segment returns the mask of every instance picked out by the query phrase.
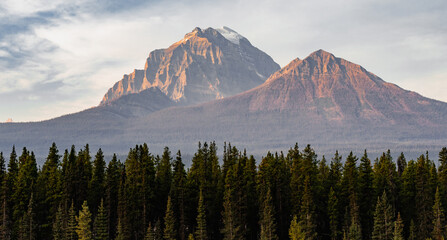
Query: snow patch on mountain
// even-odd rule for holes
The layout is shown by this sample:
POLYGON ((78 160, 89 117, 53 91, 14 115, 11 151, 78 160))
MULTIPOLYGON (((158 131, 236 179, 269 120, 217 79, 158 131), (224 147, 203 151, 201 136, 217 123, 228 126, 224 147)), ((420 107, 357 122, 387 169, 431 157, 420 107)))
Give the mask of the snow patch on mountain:
POLYGON ((239 34, 235 31, 225 26, 221 28, 217 28, 216 30, 223 36, 228 40, 235 44, 239 45, 240 41, 240 40, 244 38, 243 36, 239 34))

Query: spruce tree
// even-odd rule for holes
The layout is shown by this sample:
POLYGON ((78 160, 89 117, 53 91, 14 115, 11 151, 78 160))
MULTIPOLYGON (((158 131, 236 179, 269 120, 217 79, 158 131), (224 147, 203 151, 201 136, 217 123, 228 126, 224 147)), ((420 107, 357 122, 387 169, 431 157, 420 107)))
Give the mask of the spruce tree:
POLYGON ((155 235, 154 237, 155 234, 154 231, 150 222, 149 221, 148 229, 147 227, 146 234, 144 240, 153 240, 155 239, 155 235))
POLYGON ((397 168, 398 166, 397 172, 399 177, 401 176, 405 169, 407 165, 406 159, 403 152, 402 152, 398 158, 397 161, 397 168))
POLYGON ((95 240, 108 240, 109 238, 108 225, 108 220, 106 210, 104 206, 103 200, 101 198, 101 200, 97 215, 95 219, 94 224, 93 231, 95 240))
POLYGON ((444 222, 444 213, 442 208, 440 195, 439 190, 437 187, 435 197, 435 202, 433 208, 433 223, 432 238, 435 240, 443 240, 445 235, 444 231, 445 227, 444 222))
POLYGON ((61 204, 60 204, 56 213, 55 217, 53 221, 52 235, 54 240, 64 240, 66 235, 66 223, 64 220, 64 214, 63 209, 61 204))
POLYGON ((157 204, 156 208, 159 212, 156 213, 156 218, 163 218, 166 211, 166 204, 170 190, 172 182, 172 167, 171 162, 172 160, 171 153, 168 147, 165 147, 161 158, 159 162, 156 167, 156 175, 155 179, 156 183, 156 200, 157 204))
POLYGON ((88 207, 87 201, 84 201, 82 208, 79 212, 79 216, 76 217, 77 227, 76 226, 76 231, 78 238, 78 240, 89 240, 93 239, 93 236, 91 228, 91 214, 88 207))
POLYGON ((441 151, 439 153, 439 160, 438 158, 439 164, 438 172, 439 184, 439 192, 441 200, 441 204, 445 212, 447 205, 447 147, 443 147, 441 151))
POLYGON ((75 162, 74 175, 74 189, 75 193, 74 198, 74 205, 76 210, 81 209, 84 201, 88 199, 89 192, 89 187, 92 175, 92 168, 90 152, 88 143, 86 145, 83 150, 82 148, 79 152, 75 162))
POLYGON ((306 237, 302 229, 302 227, 297 220, 297 218, 298 217, 294 216, 289 229, 289 238, 292 240, 306 240, 306 237))
POLYGON ((165 239, 163 237, 163 231, 162 224, 159 218, 156 222, 155 227, 154 236, 155 240, 161 240, 165 239))
POLYGON ((379 197, 376 206, 374 217, 374 225, 372 237, 375 240, 391 240, 393 237, 393 229, 394 225, 393 220, 393 213, 392 208, 387 198, 386 192, 384 190, 382 197, 379 197))
MULTIPOLYGON (((227 240, 231 240, 236 239, 236 235, 235 231, 236 231, 235 227, 234 218, 234 214, 233 204, 231 201, 231 194, 229 190, 227 190, 226 189, 224 202, 223 221, 224 226, 222 230, 223 238, 223 239, 227 240)), ((231 170, 227 172, 231 174, 231 170)))
POLYGON ((373 186, 373 172, 370 159, 368 157, 367 152, 365 149, 364 154, 360 160, 359 170, 358 177, 358 198, 359 214, 360 222, 362 229, 362 236, 364 240, 371 239, 372 228, 373 224, 374 204, 374 200, 375 196, 373 186))
POLYGON ((37 176, 37 165, 34 153, 30 152, 24 147, 22 154, 19 159, 19 170, 15 184, 14 189, 14 194, 13 192, 12 197, 14 204, 14 209, 13 218, 17 225, 18 221, 15 221, 21 218, 26 214, 30 198, 34 191, 34 187, 36 182, 37 176))
POLYGON ((259 212, 259 205, 257 199, 258 199, 258 195, 256 187, 256 178, 257 172, 256 161, 254 157, 250 156, 247 161, 244 168, 243 177, 245 178, 244 183, 245 184, 243 192, 244 194, 244 200, 246 207, 246 226, 245 224, 246 232, 246 238, 252 240, 257 239, 258 234, 259 212))
POLYGON ((276 240, 279 238, 276 234, 276 225, 274 217, 274 209, 272 205, 272 198, 271 194, 270 189, 268 189, 262 205, 263 208, 262 211, 260 223, 260 240, 276 240))
POLYGON ((399 195, 400 199, 400 203, 401 215, 404 225, 408 227, 404 228, 405 236, 409 236, 409 228, 411 224, 412 219, 417 219, 416 204, 416 186, 415 182, 416 176, 416 164, 414 160, 410 160, 407 165, 407 166, 402 174, 400 179, 401 183, 401 189, 399 195))
POLYGON ((116 154, 114 154, 111 161, 109 163, 106 172, 106 193, 105 204, 107 212, 108 220, 108 232, 110 239, 114 239, 116 233, 116 229, 118 220, 118 215, 117 211, 118 205, 118 196, 120 184, 122 165, 117 159, 116 154))
POLYGON ((398 213, 398 215, 394 225, 394 229, 393 240, 403 240, 405 239, 403 233, 403 228, 404 228, 402 219, 400 213, 398 213))
POLYGON ((105 196, 105 166, 106 164, 104 159, 104 155, 100 147, 93 162, 93 171, 89 187, 90 193, 88 197, 89 208, 95 216, 97 212, 102 200, 105 196))
POLYGON ((197 210, 198 214, 196 219, 197 225, 196 231, 195 233, 196 237, 194 237, 198 240, 206 240, 207 238, 207 234, 206 215, 205 208, 206 208, 204 204, 203 192, 204 191, 200 190, 199 197, 198 208, 197 210))
POLYGON ((118 218, 117 227, 117 231, 115 240, 127 240, 129 239, 128 235, 125 230, 122 223, 120 218, 118 218))
POLYGON ((0 153, 0 207, 1 205, 0 212, 0 239, 7 239, 9 240, 11 236, 10 229, 9 215, 8 200, 8 176, 6 171, 5 160, 3 156, 3 153, 0 153))
POLYGON ((359 216, 358 207, 355 201, 354 202, 354 198, 351 198, 350 209, 351 218, 350 221, 351 223, 349 227, 349 235, 348 235, 350 240, 361 240, 362 238, 362 233, 360 221, 359 216))
POLYGON ((172 203, 171 201, 171 197, 169 196, 167 200, 166 212, 164 220, 165 224, 164 233, 164 239, 167 240, 173 240, 177 239, 177 235, 176 220, 174 215, 172 203))
POLYGON ((410 221, 409 235, 408 240, 416 240, 416 233, 415 224, 413 220, 410 221))
POLYGON ((187 181, 186 177, 186 173, 182 159, 180 149, 177 153, 176 158, 173 163, 173 177, 170 194, 172 196, 171 199, 174 211, 175 218, 178 220, 178 224, 179 240, 186 240, 187 236, 186 233, 187 225, 185 199, 187 195, 186 182, 187 181))
POLYGON ((389 149, 387 152, 382 154, 380 158, 375 161, 374 166, 374 170, 373 187, 376 193, 375 196, 381 196, 385 190, 388 198, 388 201, 391 205, 393 209, 396 209, 396 202, 398 188, 397 183, 398 185, 398 179, 396 170, 396 166, 392 159, 391 154, 389 149))
POLYGON ((303 195, 301 211, 300 216, 300 220, 299 224, 302 226, 302 230, 305 236, 308 240, 316 239, 317 237, 315 218, 314 203, 310 184, 309 177, 306 177, 304 183, 304 191, 303 195))
POLYGON ((34 219, 34 214, 33 207, 34 203, 33 198, 33 194, 31 194, 27 210, 19 222, 19 239, 27 239, 32 240, 36 239, 36 234, 35 230, 36 226, 34 219))
POLYGON ((39 233, 38 238, 48 239, 51 235, 51 227, 60 202, 62 198, 62 186, 60 166, 60 156, 56 145, 54 142, 49 150, 48 155, 40 173, 37 179, 36 200, 36 216, 39 227, 39 233))
POLYGON ((416 188, 415 205, 416 215, 417 237, 418 239, 422 239, 429 238, 433 229, 432 225, 433 219, 433 204, 434 200, 433 196, 435 192, 432 185, 431 180, 431 175, 430 170, 432 162, 423 155, 422 154, 418 159, 416 165, 415 184, 416 188))
POLYGON ((67 227, 65 232, 66 232, 65 238, 68 240, 76 240, 77 238, 76 230, 77 228, 76 216, 76 212, 74 208, 74 203, 72 200, 71 206, 69 210, 68 217, 67 227))
POLYGON ((332 240, 334 240, 338 239, 339 232, 338 227, 338 214, 339 216, 338 209, 338 200, 336 195, 335 192, 331 186, 331 188, 329 193, 328 202, 328 208, 329 226, 331 234, 330 235, 332 240))

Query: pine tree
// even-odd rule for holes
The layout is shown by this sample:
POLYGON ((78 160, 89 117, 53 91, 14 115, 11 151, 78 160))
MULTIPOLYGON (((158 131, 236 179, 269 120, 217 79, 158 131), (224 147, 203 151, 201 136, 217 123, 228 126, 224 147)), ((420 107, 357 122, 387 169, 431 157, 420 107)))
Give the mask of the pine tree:
MULTIPOLYGON (((268 190, 271 190, 272 203, 271 203, 274 210, 274 221, 277 226, 276 233, 279 239, 288 238, 288 232, 291 220, 291 213, 294 214, 290 207, 290 194, 291 190, 289 161, 282 155, 268 153, 266 157, 264 157, 259 167, 257 178, 258 185, 259 203, 263 204, 268 190)), ((299 176, 307 176, 314 181, 313 183, 317 184, 317 175, 316 154, 310 146, 307 146, 303 152, 302 172, 299 176)), ((304 188, 302 182, 296 189, 292 189, 292 191, 298 191, 301 195, 304 188)), ((259 209, 263 209, 262 205, 259 209)), ((316 187, 311 190, 316 190, 316 187)))
POLYGON ((172 182, 170 195, 172 196, 171 199, 174 211, 175 219, 179 220, 178 221, 179 227, 178 226, 179 238, 181 240, 186 240, 187 219, 186 218, 186 208, 185 203, 186 199, 186 173, 182 159, 180 149, 177 153, 176 158, 173 163, 173 178, 172 182))
POLYGON ((110 239, 114 239, 116 233, 116 229, 118 221, 118 215, 117 211, 118 205, 118 197, 120 182, 121 177, 122 165, 117 159, 116 154, 114 154, 111 161, 109 163, 106 172, 106 196, 105 203, 107 212, 108 220, 108 232, 110 239))
POLYGON ((268 189, 263 204, 263 208, 261 216, 260 225, 260 240, 276 240, 279 238, 276 234, 276 226, 274 218, 274 210, 272 204, 272 197, 270 191, 270 189, 268 189))
POLYGON ((417 215, 416 208, 416 186, 415 182, 416 176, 416 164, 414 160, 410 160, 407 165, 407 166, 402 174, 400 179, 401 183, 401 189, 399 194, 400 202, 401 215, 404 225, 408 227, 404 228, 405 236, 409 236, 409 228, 411 224, 412 219, 416 219, 417 215))
POLYGON ((254 157, 250 156, 246 162, 243 174, 245 186, 243 191, 244 195, 244 200, 246 208, 246 223, 245 227, 246 231, 246 238, 252 240, 257 239, 258 234, 259 212, 259 205, 257 200, 258 196, 256 185, 256 181, 257 172, 256 161, 254 157))
POLYGON ((117 231, 115 240, 127 240, 129 239, 128 234, 127 234, 125 229, 124 228, 120 218, 118 218, 117 227, 117 231))
POLYGON ((439 156, 438 162, 439 162, 438 174, 439 180, 439 192, 441 201, 441 205, 443 206, 445 212, 447 205, 447 147, 443 147, 438 156, 439 156))
POLYGON ((82 206, 84 201, 88 199, 89 192, 89 185, 91 180, 92 174, 92 168, 90 152, 88 143, 86 145, 83 150, 82 148, 79 152, 75 162, 74 175, 74 189, 75 193, 74 198, 74 203, 75 209, 79 210, 82 206))
POLYGON ((334 240, 338 239, 339 232, 338 229, 338 214, 339 216, 338 209, 338 200, 336 195, 335 192, 331 186, 331 188, 329 193, 328 202, 328 210, 329 222, 329 226, 331 234, 331 239, 334 240))
POLYGON ((416 232, 415 225, 413 220, 411 220, 410 225, 409 231, 409 235, 408 240, 416 240, 416 232))
MULTIPOLYGON (((14 205, 13 219, 17 225, 19 219, 26 215, 29 202, 30 198, 34 191, 34 186, 36 182, 37 176, 37 165, 35 157, 33 152, 30 153, 25 147, 19 159, 19 170, 15 184, 14 188, 14 192, 12 196, 13 201, 14 205)), ((16 225, 17 230, 19 226, 16 225)))
POLYGON ((188 236, 188 240, 194 240, 194 238, 193 234, 189 234, 188 236))
POLYGON ((156 200, 157 204, 156 209, 158 210, 154 217, 159 218, 163 218, 166 211, 166 204, 170 190, 172 182, 172 167, 171 162, 172 160, 171 153, 168 147, 165 147, 161 158, 159 162, 156 167, 156 174, 155 179, 157 191, 156 189, 156 200))
POLYGON ((173 208, 171 200, 171 198, 169 195, 167 202, 166 212, 164 220, 165 224, 164 235, 164 239, 167 240, 175 240, 177 235, 176 228, 176 220, 174 215, 173 208))
POLYGON ((62 168, 63 190, 64 194, 63 198, 63 202, 69 202, 67 203, 73 202, 74 204, 74 201, 76 193, 76 181, 77 176, 75 171, 76 167, 76 161, 77 157, 75 147, 73 144, 69 153, 68 150, 65 150, 62 163, 62 168))
POLYGON ((317 237, 315 218, 314 205, 309 178, 310 177, 306 177, 304 183, 304 191, 303 195, 301 211, 300 216, 300 220, 299 224, 302 226, 302 230, 307 240, 316 239, 317 237))
POLYGON ((404 240, 403 229, 404 228, 400 213, 398 213, 398 216, 396 220, 394 225, 394 229, 393 240, 404 240))
POLYGON ((394 164, 390 151, 389 149, 387 152, 382 154, 382 155, 374 164, 374 170, 373 187, 376 193, 375 196, 381 196, 385 190, 388 198, 388 201, 391 205, 393 209, 396 209, 396 199, 398 191, 397 185, 398 181, 395 162, 394 164))
POLYGON ((162 224, 159 218, 156 222, 155 227, 154 236, 155 240, 163 240, 163 231, 162 224))
POLYGON ((350 220, 351 224, 349 227, 349 235, 348 235, 350 240, 361 240, 362 238, 362 234, 360 221, 359 216, 358 207, 355 201, 354 202, 354 198, 351 198, 350 208, 351 218, 350 220))
POLYGON ((154 231, 150 222, 149 221, 149 225, 146 231, 146 234, 144 240, 153 240, 155 239, 155 235, 154 237, 155 234, 154 231))
POLYGON ((85 200, 79 213, 79 216, 76 217, 77 225, 76 232, 79 240, 89 240, 93 239, 91 228, 91 214, 88 208, 87 200, 86 202, 85 200))
POLYGON ((402 152, 398 158, 397 161, 397 165, 398 167, 397 172, 399 177, 401 176, 405 169, 407 165, 406 159, 403 152, 402 152))
POLYGON ((393 236, 393 230, 394 224, 392 219, 393 217, 393 213, 392 208, 388 201, 387 196, 384 190, 382 197, 379 197, 376 206, 374 217, 374 225, 372 238, 376 240, 391 240, 393 236))
POLYGON ((107 227, 108 221, 106 210, 104 206, 103 200, 101 198, 101 201, 96 218, 95 218, 93 231, 95 236, 94 239, 97 240, 108 240, 109 238, 108 225, 107 227))
POLYGON ((290 166, 291 176, 290 180, 291 198, 291 208, 292 210, 291 214, 294 215, 298 214, 300 211, 300 206, 302 195, 302 176, 301 171, 302 161, 302 157, 298 147, 297 142, 294 147, 290 149, 287 156, 290 166))
POLYGON ((34 203, 33 198, 33 194, 31 194, 31 196, 29 200, 28 208, 24 215, 19 222, 20 223, 19 230, 19 239, 25 239, 34 240, 36 235, 35 229, 36 225, 34 219, 34 214, 33 207, 34 203))
POLYGON ((373 224, 374 206, 373 208, 375 196, 373 186, 373 172, 370 159, 368 157, 367 152, 365 149, 364 154, 360 160, 358 179, 358 201, 360 222, 362 229, 362 235, 364 240, 371 239, 372 228, 373 224))
POLYGON ((60 167, 60 156, 56 145, 54 142, 49 150, 48 155, 40 173, 38 173, 36 195, 36 219, 39 226, 39 233, 38 238, 48 239, 51 235, 51 229, 54 218, 58 209, 59 202, 61 201, 62 195, 62 187, 60 167))
POLYGON ((68 240, 76 240, 77 238, 76 230, 77 226, 76 217, 76 212, 74 208, 74 203, 72 200, 71 206, 69 210, 67 226, 65 238, 68 240))
POLYGON ((294 216, 289 229, 289 238, 292 240, 306 240, 306 237, 302 229, 302 227, 297 220, 297 218, 298 217, 294 216))
POLYGON ((445 229, 444 220, 444 215, 441 203, 439 188, 437 188, 436 191, 435 198, 435 202, 433 208, 433 223, 432 238, 435 240, 443 240, 444 238, 444 227, 445 229))
POLYGON ((52 230, 53 234, 53 239, 56 240, 61 240, 65 239, 66 234, 65 231, 66 226, 66 222, 64 222, 64 214, 63 210, 62 205, 59 205, 58 210, 55 216, 53 223, 53 228, 52 230))
POLYGON ((1 206, 0 213, 0 239, 5 239, 9 240, 10 238, 10 229, 9 216, 8 201, 7 203, 8 195, 8 176, 6 170, 5 164, 5 160, 3 156, 3 153, 0 152, 0 202, 1 206))
MULTIPOLYGON (((236 231, 235 227, 234 218, 234 213, 233 204, 231 201, 231 194, 229 190, 226 190, 225 195, 224 205, 223 220, 224 227, 222 228, 223 239, 227 240, 231 240, 236 239, 236 235, 235 231, 236 231)), ((231 173, 230 169, 227 173, 231 173)))
POLYGON ((198 240, 206 240, 207 238, 206 216, 205 209, 203 194, 202 190, 200 190, 198 206, 198 211, 197 209, 198 214, 196 220, 197 221, 196 238, 198 240))
POLYGON ((89 201, 89 208, 94 215, 96 214, 99 206, 100 206, 101 202, 104 197, 105 189, 105 166, 106 164, 104 160, 104 154, 100 148, 95 156, 95 160, 93 162, 93 171, 89 187, 90 192, 88 197, 89 201))
POLYGON ((429 238, 433 229, 432 225, 433 219, 433 204, 434 200, 433 196, 436 189, 433 188, 431 181, 431 175, 430 170, 432 163, 422 154, 418 159, 416 165, 415 184, 416 188, 415 205, 416 214, 417 238, 422 239, 429 238))

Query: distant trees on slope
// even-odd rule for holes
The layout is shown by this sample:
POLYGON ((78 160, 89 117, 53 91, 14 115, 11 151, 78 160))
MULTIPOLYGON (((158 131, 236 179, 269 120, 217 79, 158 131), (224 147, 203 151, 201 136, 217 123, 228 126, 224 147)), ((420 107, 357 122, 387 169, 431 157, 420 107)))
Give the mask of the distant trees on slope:
POLYGON ((398 239, 446 239, 445 213, 447 204, 447 147, 440 151, 437 165, 426 153, 415 160, 407 161, 403 152, 394 163, 389 150, 371 163, 366 150, 360 159, 351 152, 344 160, 337 151, 329 162, 324 156, 319 158, 309 144, 301 151, 297 144, 286 153, 268 153, 257 165, 255 158, 229 144, 225 144, 221 161, 217 157, 216 143, 199 144, 189 169, 185 169, 180 150, 174 157, 167 146, 161 156, 151 154, 146 144, 136 146, 130 150, 124 163, 117 159, 116 154, 107 165, 101 148, 92 158, 88 144, 77 152, 74 146, 60 155, 55 143, 50 148, 45 163, 39 168, 33 153, 24 148, 19 156, 13 147, 7 167, 5 157, 0 152, 0 239, 11 240, 20 239, 65 239, 69 240, 142 239, 194 239, 198 240, 213 239, 272 239, 348 239, 352 240, 369 239, 385 240, 398 239))

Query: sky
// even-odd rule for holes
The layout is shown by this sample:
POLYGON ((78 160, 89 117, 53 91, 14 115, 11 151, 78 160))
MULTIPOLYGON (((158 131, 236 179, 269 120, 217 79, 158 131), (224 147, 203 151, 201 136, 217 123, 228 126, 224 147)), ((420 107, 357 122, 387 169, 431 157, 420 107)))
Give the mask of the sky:
POLYGON ((422 1, 418 0, 312 0, 228 0, 224 1, 186 0, 181 1, 157 0, 2 0, 0 4, 0 123, 11 119, 15 122, 45 120, 97 106, 108 89, 124 75, 136 69, 143 69, 146 58, 152 50, 166 48, 197 27, 203 28, 228 26, 247 38, 253 45, 267 53, 282 67, 297 57, 302 59, 314 51, 323 49, 337 56, 361 65, 384 80, 396 84, 405 89, 417 92, 427 97, 447 102, 447 0, 422 1))

